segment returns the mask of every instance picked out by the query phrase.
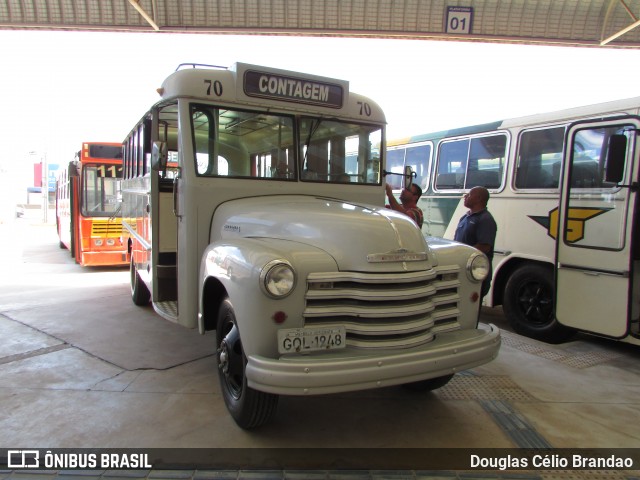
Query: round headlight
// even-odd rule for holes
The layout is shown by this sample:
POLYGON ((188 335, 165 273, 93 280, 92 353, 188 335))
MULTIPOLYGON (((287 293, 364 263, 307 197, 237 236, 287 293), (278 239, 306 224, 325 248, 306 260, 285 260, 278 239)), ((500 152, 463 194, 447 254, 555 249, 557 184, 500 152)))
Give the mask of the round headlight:
POLYGON ((469 259, 467 263, 467 273, 470 279, 476 281, 480 282, 486 279, 489 274, 490 270, 490 264, 488 258, 484 254, 480 253, 474 253, 469 259))
POLYGON ((277 260, 268 263, 262 270, 260 277, 261 281, 261 286, 266 294, 274 298, 282 298, 290 294, 295 285, 296 277, 292 266, 281 260, 277 260))
POLYGON ((95 239, 94 243, 95 243, 96 246, 102 246, 103 244, 103 240, 101 239, 95 239))

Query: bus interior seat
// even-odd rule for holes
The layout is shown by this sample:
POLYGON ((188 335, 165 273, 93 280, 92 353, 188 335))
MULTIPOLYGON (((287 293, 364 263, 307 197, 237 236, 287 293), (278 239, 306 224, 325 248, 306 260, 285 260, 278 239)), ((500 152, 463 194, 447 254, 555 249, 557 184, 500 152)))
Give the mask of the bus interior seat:
POLYGON ((462 182, 457 182, 458 175, 455 173, 443 173, 438 175, 436 182, 436 187, 439 188, 444 188, 444 189, 448 188, 452 189, 453 188, 462 188, 462 182))
POLYGON ((518 188, 528 188, 532 189, 539 188, 556 188, 558 185, 558 177, 554 179, 551 173, 541 165, 537 164, 524 164, 526 165, 519 167, 516 178, 517 178, 516 184, 518 188))
POLYGON ((571 172, 571 187, 576 188, 589 188, 600 187, 601 184, 598 173, 598 164, 594 161, 589 161, 585 162, 577 162, 573 164, 571 172))
POLYGON ((495 171, 483 170, 478 170, 472 171, 470 170, 467 175, 467 178, 465 188, 472 188, 478 186, 482 186, 488 188, 498 188, 500 185, 500 177, 499 172, 495 171))

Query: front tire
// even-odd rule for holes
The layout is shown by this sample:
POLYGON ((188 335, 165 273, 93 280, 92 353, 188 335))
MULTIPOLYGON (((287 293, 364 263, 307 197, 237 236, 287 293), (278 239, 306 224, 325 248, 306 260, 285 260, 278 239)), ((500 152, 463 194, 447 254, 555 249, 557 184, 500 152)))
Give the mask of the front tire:
POLYGON ((217 322, 216 334, 218 349, 217 354, 218 372, 222 394, 228 411, 239 426, 244 429, 252 429, 267 423, 274 415, 277 409, 278 395, 261 392, 248 387, 245 373, 247 360, 243 350, 234 310, 230 300, 225 298, 219 310, 217 322))
POLYGON ((504 312, 512 327, 519 334, 550 343, 561 343, 570 337, 573 331, 558 322, 554 314, 554 283, 552 269, 539 265, 524 265, 513 272, 506 284, 503 305, 504 312))
POLYGON ((146 285, 141 280, 134 263, 133 255, 131 255, 130 266, 130 273, 131 293, 132 299, 134 304, 138 306, 144 306, 148 305, 151 296, 149 291, 146 285))

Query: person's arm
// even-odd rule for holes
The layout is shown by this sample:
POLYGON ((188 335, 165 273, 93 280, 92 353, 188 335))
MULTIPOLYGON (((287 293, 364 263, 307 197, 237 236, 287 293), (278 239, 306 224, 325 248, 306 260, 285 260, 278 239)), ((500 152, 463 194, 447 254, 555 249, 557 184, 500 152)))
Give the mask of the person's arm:
POLYGON ((496 225, 491 216, 484 216, 478 224, 476 232, 476 237, 477 243, 473 246, 477 249, 488 255, 492 251, 496 236, 497 230, 496 225))
POLYGON ((394 210, 400 212, 405 213, 405 211, 401 204, 399 203, 393 194, 392 188, 390 184, 385 184, 386 195, 389 202, 389 207, 394 210))

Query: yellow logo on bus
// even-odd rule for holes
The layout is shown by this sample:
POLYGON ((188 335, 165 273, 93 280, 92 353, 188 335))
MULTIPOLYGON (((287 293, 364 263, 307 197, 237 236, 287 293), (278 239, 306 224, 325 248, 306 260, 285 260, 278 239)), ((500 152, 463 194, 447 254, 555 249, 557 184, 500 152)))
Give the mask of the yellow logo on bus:
MULTIPOLYGON (((565 240, 570 243, 574 243, 583 239, 585 235, 585 225, 586 221, 610 210, 610 208, 597 208, 577 207, 568 209, 567 218, 567 229, 565 233, 565 240)), ((559 220, 559 211, 557 207, 550 211, 548 217, 534 216, 528 216, 533 220, 547 229, 548 235, 557 240, 559 228, 558 222, 559 220)))

